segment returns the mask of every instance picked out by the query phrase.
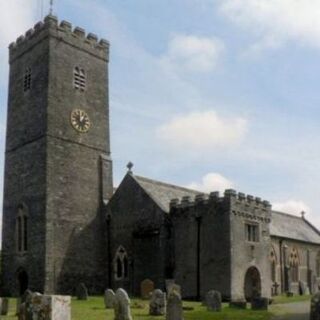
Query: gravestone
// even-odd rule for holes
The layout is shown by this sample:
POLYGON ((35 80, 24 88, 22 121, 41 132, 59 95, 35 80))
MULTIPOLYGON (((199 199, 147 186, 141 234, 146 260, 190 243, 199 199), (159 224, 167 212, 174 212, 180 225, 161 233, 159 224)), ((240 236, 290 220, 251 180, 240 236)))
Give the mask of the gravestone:
POLYGON ((77 286, 76 291, 76 295, 78 300, 87 300, 88 298, 88 291, 84 283, 81 283, 77 286))
POLYGON ((33 320, 34 317, 33 314, 34 307, 36 307, 38 302, 42 296, 40 293, 34 292, 29 291, 26 295, 25 298, 25 319, 28 320, 33 320))
POLYGON ((169 292, 169 290, 172 285, 175 284, 175 280, 173 279, 167 279, 165 280, 165 284, 167 295, 169 292))
POLYGON ((115 317, 114 320, 132 320, 131 312, 130 307, 130 300, 125 290, 121 288, 119 288, 116 292, 115 296, 114 305, 114 313, 115 317))
POLYGON ((151 299, 149 306, 149 314, 152 315, 156 316, 159 315, 165 315, 166 313, 166 294, 159 289, 155 289, 152 294, 151 299))
POLYGON ((310 320, 320 320, 320 292, 318 292, 312 296, 310 308, 310 320))
POLYGON ((177 292, 181 295, 181 286, 173 282, 168 282, 167 284, 166 282, 166 287, 167 295, 169 295, 172 290, 173 292, 173 290, 177 292))
POLYGON ((6 316, 8 314, 9 306, 9 299, 7 298, 0 298, 1 302, 0 303, 1 306, 0 310, 0 314, 6 316))
POLYGON ((33 319, 57 320, 71 320, 71 296, 45 295, 42 296, 34 297, 32 303, 33 319))
POLYGON ((107 289, 105 292, 104 298, 105 308, 113 308, 113 306, 115 298, 115 294, 113 290, 111 289, 107 289))
POLYGON ((251 306, 252 310, 268 310, 269 303, 269 299, 268 298, 260 297, 254 297, 256 298, 252 298, 251 302, 251 306))
POLYGON ((168 295, 167 307, 166 320, 183 320, 183 312, 181 295, 177 291, 173 290, 172 289, 168 295))
POLYGON ((206 294, 205 301, 205 305, 207 306, 207 310, 210 311, 221 311, 222 304, 221 293, 217 291, 213 290, 211 290, 206 294))
POLYGON ((149 279, 146 279, 142 281, 140 285, 141 298, 144 299, 150 299, 150 297, 152 293, 154 290, 154 283, 153 281, 149 279))
POLYGON ((309 289, 307 283, 303 281, 299 281, 299 291, 300 295, 305 295, 309 294, 309 289))

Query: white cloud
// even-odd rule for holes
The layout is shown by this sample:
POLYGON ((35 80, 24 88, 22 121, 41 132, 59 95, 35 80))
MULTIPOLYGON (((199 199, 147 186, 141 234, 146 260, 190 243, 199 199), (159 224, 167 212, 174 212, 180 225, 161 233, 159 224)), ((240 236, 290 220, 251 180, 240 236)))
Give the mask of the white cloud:
POLYGON ((27 6, 24 0, 13 0, 9 1, 0 1, 0 44, 1 48, 8 45, 27 30, 32 27, 35 21, 35 16, 37 1, 35 0, 28 0, 28 4, 27 6))
POLYGON ((273 209, 279 211, 296 215, 300 215, 303 210, 305 213, 309 213, 311 212, 311 208, 306 204, 302 201, 292 200, 288 200, 284 202, 277 202, 272 204, 273 209))
POLYGON ((224 44, 220 39, 213 37, 209 38, 192 35, 175 34, 169 42, 168 51, 161 59, 162 63, 173 68, 179 69, 177 71, 200 72, 209 72, 216 68, 219 62, 224 49, 224 44))
POLYGON ((187 189, 188 188, 201 191, 208 193, 214 191, 218 191, 223 192, 227 189, 233 188, 234 187, 234 183, 218 173, 208 173, 202 178, 201 182, 193 182, 187 185, 187 189))
POLYGON ((299 41, 304 44, 306 43, 313 46, 320 47, 320 2, 317 0, 219 0, 220 8, 222 13, 232 21, 239 25, 256 34, 261 39, 254 45, 253 49, 258 50, 264 47, 276 47, 289 40, 299 41))
POLYGON ((207 111, 205 112, 195 112, 175 118, 157 129, 157 137, 170 146, 176 148, 183 148, 190 151, 205 150, 210 151, 210 148, 219 147, 226 147, 234 145, 242 141, 246 134, 247 130, 247 120, 240 117, 225 118, 217 115, 214 111, 207 111))

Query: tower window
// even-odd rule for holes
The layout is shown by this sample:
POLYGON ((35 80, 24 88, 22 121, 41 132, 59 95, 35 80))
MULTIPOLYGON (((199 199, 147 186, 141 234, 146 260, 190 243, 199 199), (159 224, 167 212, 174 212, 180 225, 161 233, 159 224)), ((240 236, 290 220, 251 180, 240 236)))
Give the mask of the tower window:
POLYGON ((257 224, 251 224, 247 223, 246 225, 245 223, 245 237, 247 241, 254 242, 259 242, 259 228, 257 224))
POLYGON ((84 91, 86 87, 86 75, 84 69, 77 67, 75 67, 74 70, 74 88, 80 90, 80 91, 84 91))
POLYGON ((127 254, 125 250, 122 246, 120 246, 117 251, 114 260, 114 267, 115 279, 118 280, 127 279, 128 277, 129 272, 128 267, 128 259, 127 254))
POLYGON ((17 251, 20 252, 26 252, 28 249, 28 212, 27 207, 23 204, 18 207, 18 212, 16 220, 16 235, 17 251))
POLYGON ((32 77, 31 68, 27 68, 25 71, 24 78, 23 86, 24 90, 24 92, 29 91, 31 88, 31 83, 32 77))

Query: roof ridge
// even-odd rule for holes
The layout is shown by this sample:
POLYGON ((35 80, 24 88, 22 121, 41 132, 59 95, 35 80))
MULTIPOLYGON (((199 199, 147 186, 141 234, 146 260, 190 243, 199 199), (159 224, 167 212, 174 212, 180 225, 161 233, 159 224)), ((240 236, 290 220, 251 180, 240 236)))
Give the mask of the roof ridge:
POLYGON ((201 191, 188 188, 179 186, 174 184, 169 183, 157 180, 148 178, 142 176, 136 175, 131 175, 135 178, 143 180, 147 182, 153 183, 164 186, 180 190, 182 190, 195 193, 202 194, 206 194, 206 193, 201 191))
POLYGON ((302 217, 288 213, 275 210, 272 210, 272 214, 273 213, 279 214, 287 216, 301 220, 303 220, 302 217))

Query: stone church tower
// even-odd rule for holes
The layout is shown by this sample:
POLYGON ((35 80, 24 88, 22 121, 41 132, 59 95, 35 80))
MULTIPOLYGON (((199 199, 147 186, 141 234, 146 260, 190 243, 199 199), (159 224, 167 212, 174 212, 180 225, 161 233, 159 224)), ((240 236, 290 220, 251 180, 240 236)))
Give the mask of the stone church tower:
POLYGON ((70 293, 79 282, 84 282, 98 291, 104 288, 108 272, 105 265, 102 208, 112 194, 112 164, 110 156, 108 86, 108 61, 109 43, 103 39, 99 41, 94 34, 85 35, 85 31, 78 27, 73 30, 70 23, 64 21, 59 24, 56 17, 49 15, 18 39, 10 45, 10 72, 5 167, 2 249, 2 279, 4 294, 20 294, 27 288, 41 292, 52 293, 70 293))

